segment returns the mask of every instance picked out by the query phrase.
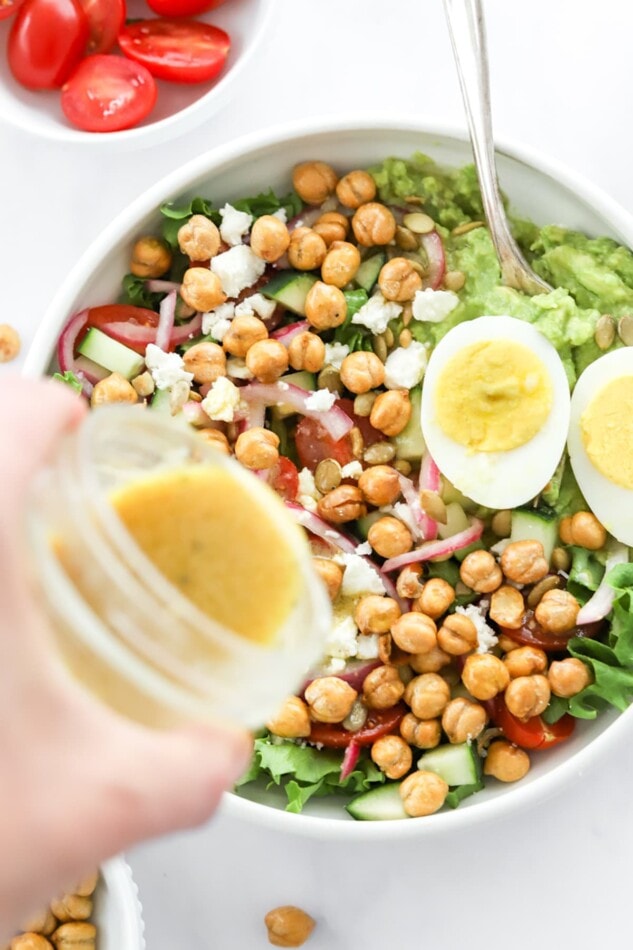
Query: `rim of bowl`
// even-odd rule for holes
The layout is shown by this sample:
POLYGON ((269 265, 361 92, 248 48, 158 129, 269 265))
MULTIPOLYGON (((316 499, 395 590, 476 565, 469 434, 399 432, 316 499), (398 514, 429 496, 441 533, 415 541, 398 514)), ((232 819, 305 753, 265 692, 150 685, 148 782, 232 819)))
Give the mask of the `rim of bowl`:
POLYGON ((129 941, 130 950, 145 950, 145 927, 138 887, 134 878, 130 867, 124 857, 120 856, 109 859, 101 865, 100 871, 107 893, 116 897, 117 905, 117 917, 121 930, 129 941))
MULTIPOLYGON (((351 118, 322 116, 271 126, 209 150, 156 182, 117 216, 84 253, 67 277, 52 300, 26 357, 23 373, 28 376, 44 375, 52 357, 60 328, 58 316, 72 302, 77 284, 100 263, 106 253, 135 221, 154 211, 166 197, 186 188, 191 180, 205 173, 212 174, 247 152, 310 136, 331 135, 340 132, 375 133, 418 132, 468 143, 468 136, 463 127, 443 121, 413 119, 409 116, 360 115, 351 118)), ((303 814, 297 815, 229 793, 224 794, 222 809, 226 815, 276 831, 312 838, 361 841, 388 840, 456 832, 477 822, 506 817, 512 811, 531 806, 556 793, 566 780, 586 767, 598 748, 601 754, 614 747, 629 728, 632 714, 628 709, 612 721, 599 736, 529 785, 512 787, 505 793, 461 810, 437 813, 418 821, 359 822, 303 814)), ((496 152, 533 168, 551 178, 555 183, 568 188, 616 229, 633 245, 633 217, 599 187, 555 160, 544 157, 534 149, 503 137, 495 138, 496 152)))
POLYGON ((21 120, 16 120, 12 114, 0 116, 4 122, 33 136, 80 147, 87 146, 118 148, 141 148, 178 137, 200 124, 213 113, 213 108, 220 109, 225 88, 240 77, 255 52, 260 46, 273 18, 274 0, 260 0, 258 16, 256 23, 258 27, 251 42, 231 67, 208 92, 183 108, 163 118, 145 125, 110 133, 82 131, 71 126, 55 125, 43 129, 37 119, 32 117, 31 112, 20 110, 21 120))

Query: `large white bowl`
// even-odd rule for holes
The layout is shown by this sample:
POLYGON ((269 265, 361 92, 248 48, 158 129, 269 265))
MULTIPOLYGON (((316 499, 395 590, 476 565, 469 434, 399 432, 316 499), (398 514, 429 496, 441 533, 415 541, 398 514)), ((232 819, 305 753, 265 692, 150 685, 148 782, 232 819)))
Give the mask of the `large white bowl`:
POLYGON ((93 919, 97 929, 97 950, 145 950, 144 925, 137 887, 129 867, 121 856, 105 862, 100 869, 100 879, 95 893, 93 919))
MULTIPOLYGON (((261 42, 274 12, 274 0, 228 0, 222 6, 195 18, 223 28, 231 38, 232 44, 226 66, 218 79, 208 83, 190 85, 157 81, 159 93, 155 108, 145 121, 134 128, 112 133, 85 133, 70 125, 61 110, 59 90, 43 91, 30 91, 15 81, 6 64, 6 44, 13 17, 0 22, 0 56, 4 61, 0 69, 0 118, 32 134, 72 145, 88 145, 93 147, 128 148, 146 147, 183 134, 209 118, 235 95, 237 83, 252 55, 261 42)), ((151 18, 156 16, 143 0, 128 0, 127 9, 129 18, 151 18)))
MULTIPOLYGON (((343 169, 366 166, 390 155, 408 156, 419 149, 444 164, 456 166, 472 161, 470 147, 463 133, 447 127, 430 128, 410 119, 375 117, 344 120, 318 119, 289 127, 267 129, 199 157, 155 185, 125 210, 84 254, 59 291, 46 314, 25 363, 26 374, 44 374, 50 366, 59 332, 71 314, 81 308, 116 300, 133 239, 159 225, 158 206, 165 200, 183 201, 199 193, 223 202, 270 187, 282 191, 289 190, 291 165, 305 159, 324 159, 343 169)), ((259 793, 259 802, 227 794, 224 807, 231 815, 285 832, 338 839, 393 839, 412 835, 454 832, 473 821, 497 817, 515 809, 519 810, 547 796, 574 779, 598 749, 616 749, 633 721, 631 711, 618 717, 610 711, 592 722, 580 722, 572 739, 547 752, 533 755, 533 766, 528 776, 516 785, 490 787, 467 800, 454 812, 444 811, 423 819, 395 822, 353 822, 338 802, 328 798, 311 802, 302 816, 283 812, 283 799, 270 793, 259 793)), ((515 211, 540 223, 559 223, 594 235, 607 234, 628 245, 633 245, 633 218, 599 190, 570 171, 523 148, 505 143, 500 147, 498 157, 501 182, 515 211)))

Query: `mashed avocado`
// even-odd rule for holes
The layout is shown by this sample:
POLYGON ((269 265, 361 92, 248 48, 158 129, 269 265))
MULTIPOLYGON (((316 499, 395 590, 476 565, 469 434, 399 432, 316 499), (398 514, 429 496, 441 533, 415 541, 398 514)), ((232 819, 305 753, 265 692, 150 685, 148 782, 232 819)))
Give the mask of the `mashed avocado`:
MULTIPOLYGON (((603 312, 617 317, 633 311, 633 253, 609 238, 589 238, 582 234, 551 225, 540 228, 530 222, 512 220, 514 234, 535 271, 556 288, 550 293, 530 297, 502 285, 499 267, 489 234, 484 225, 457 236, 451 233, 456 226, 484 219, 475 169, 471 166, 456 170, 442 170, 426 156, 417 153, 409 160, 391 158, 371 170, 378 187, 380 199, 388 204, 403 205, 409 196, 416 195, 422 200, 424 210, 436 221, 444 242, 448 269, 462 271, 466 276, 465 287, 459 292, 460 304, 440 323, 412 323, 409 328, 418 341, 435 344, 456 324, 483 315, 509 315, 533 323, 556 347, 565 366, 571 387, 585 367, 602 353, 594 341, 595 325, 603 312)), ((613 348, 621 345, 616 336, 613 348)))

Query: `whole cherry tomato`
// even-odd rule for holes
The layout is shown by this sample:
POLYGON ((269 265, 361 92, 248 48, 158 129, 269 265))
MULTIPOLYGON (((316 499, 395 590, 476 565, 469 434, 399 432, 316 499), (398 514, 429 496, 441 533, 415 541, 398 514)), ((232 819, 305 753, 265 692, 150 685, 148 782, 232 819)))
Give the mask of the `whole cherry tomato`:
POLYGON ((0 20, 5 19, 17 12, 18 8, 23 4, 24 0, 0 0, 0 20))
POLYGON ((222 30, 209 24, 192 20, 150 19, 126 22, 118 37, 119 46, 126 56, 142 64, 156 77, 174 82, 195 83, 207 81, 216 77, 224 66, 230 47, 230 37, 222 30))
POLYGON ((8 60, 11 71, 18 82, 30 89, 56 88, 64 83, 85 52, 89 37, 88 20, 78 0, 26 0, 19 10, 11 28, 8 43, 8 60))
POLYGON ((79 0, 88 20, 90 35, 87 49, 87 53, 107 53, 114 47, 119 32, 125 22, 126 8, 124 0, 79 0))
POLYGON ((148 6, 158 15, 164 17, 194 16, 214 9, 222 4, 225 0, 147 0, 148 6))

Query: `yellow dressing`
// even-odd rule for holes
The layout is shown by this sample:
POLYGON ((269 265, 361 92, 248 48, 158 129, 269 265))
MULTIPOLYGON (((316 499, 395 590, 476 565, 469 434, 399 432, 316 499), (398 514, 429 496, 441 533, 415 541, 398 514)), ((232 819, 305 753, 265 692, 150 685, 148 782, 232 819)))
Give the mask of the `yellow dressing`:
POLYGON ((612 380, 595 395, 581 416, 580 425, 582 439, 587 453, 594 466, 611 482, 627 489, 633 489, 633 375, 612 380))
POLYGON ((539 432, 547 419, 553 404, 552 387, 544 364, 528 347, 510 340, 490 340, 472 344, 463 348, 446 363, 439 377, 434 394, 434 402, 437 422, 447 436, 474 452, 509 451, 527 443, 539 432))

